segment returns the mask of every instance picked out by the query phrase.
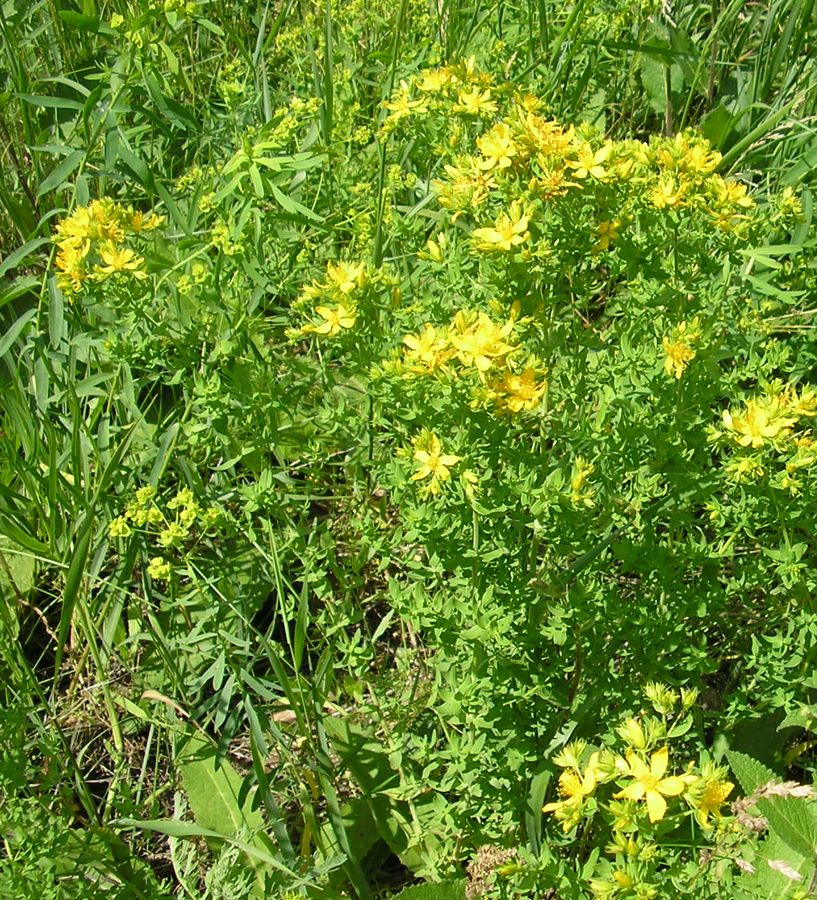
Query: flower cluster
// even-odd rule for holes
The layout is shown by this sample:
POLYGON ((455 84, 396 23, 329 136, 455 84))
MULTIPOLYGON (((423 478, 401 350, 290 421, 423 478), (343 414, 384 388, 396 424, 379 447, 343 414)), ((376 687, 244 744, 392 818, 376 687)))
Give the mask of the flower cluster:
POLYGON ((661 836, 678 827, 684 819, 692 819, 707 837, 714 837, 726 824, 723 808, 735 785, 727 779, 726 769, 705 758, 698 766, 692 760, 679 770, 672 768, 669 741, 687 731, 691 709, 697 699, 697 691, 684 689, 680 693, 665 685, 650 683, 644 693, 657 714, 626 718, 616 729, 617 737, 626 745, 623 753, 606 746, 594 750, 582 739, 569 744, 552 759, 562 770, 558 780, 559 799, 545 805, 543 811, 552 814, 566 834, 581 831, 585 842, 594 829, 607 837, 605 852, 609 858, 600 861, 588 885, 594 897, 661 897, 661 884, 666 865, 665 852, 660 843, 661 836))
POLYGON ((738 482, 756 480, 764 476, 768 465, 781 460, 783 465, 771 483, 796 495, 802 486, 798 473, 812 468, 817 459, 817 441, 814 437, 811 422, 817 415, 817 390, 807 386, 799 390, 793 385, 773 382, 761 393, 747 400, 740 408, 724 410, 722 414, 722 429, 710 428, 710 440, 732 451, 724 467, 730 479, 738 482))
POLYGON ((456 152, 465 131, 456 124, 449 125, 447 146, 455 150, 451 161, 442 160, 445 176, 433 182, 441 206, 449 211, 454 222, 466 211, 474 212, 494 197, 515 198, 510 209, 501 209, 492 224, 484 224, 471 233, 477 252, 509 251, 528 241, 531 210, 538 203, 559 204, 562 198, 582 197, 596 200, 599 208, 592 251, 598 254, 611 248, 624 228, 645 213, 693 213, 703 215, 716 230, 744 234, 755 204, 744 183, 724 178, 715 171, 722 158, 705 139, 688 130, 669 138, 655 137, 649 141, 601 139, 585 126, 566 125, 542 116, 538 99, 526 94, 512 93, 510 103, 498 101, 499 93, 489 77, 477 71, 472 60, 423 72, 411 80, 402 82, 385 106, 390 112, 383 129, 388 133, 410 120, 414 128, 421 127, 433 112, 482 121, 488 126, 476 139, 476 153, 456 152))
POLYGON ((354 262, 340 261, 327 263, 324 280, 314 280, 304 288, 295 305, 298 309, 311 307, 313 318, 298 329, 291 329, 288 336, 295 338, 311 333, 332 338, 344 331, 353 329, 358 319, 359 305, 372 278, 362 261, 354 262))
POLYGON ((472 407, 491 405, 499 413, 511 414, 535 410, 540 405, 547 391, 546 368, 532 355, 520 361, 520 349, 514 333, 518 323, 515 309, 504 323, 496 323, 486 312, 461 309, 454 316, 448 327, 438 327, 426 322, 421 331, 404 336, 401 357, 385 368, 394 371, 404 379, 431 376, 450 379, 474 376, 472 407))
POLYGON ((441 67, 424 69, 411 79, 402 81, 384 105, 389 114, 381 127, 381 133, 385 138, 402 123, 425 116, 432 111, 446 110, 465 119, 492 116, 499 110, 493 95, 490 77, 478 70, 474 56, 461 61, 441 67))
MULTIPOLYGON (((222 513, 215 507, 203 507, 195 499, 190 488, 183 488, 161 506, 157 499, 157 489, 148 484, 137 490, 122 514, 111 521, 108 526, 109 537, 118 538, 127 538, 138 528, 155 539, 164 554, 187 543, 192 539, 198 540, 218 523, 222 513)), ((155 580, 167 580, 171 571, 171 564, 163 554, 152 557, 147 572, 155 580)))
POLYGON ((140 236, 160 226, 165 218, 152 213, 146 214, 106 199, 92 201, 88 206, 77 207, 72 214, 61 220, 56 227, 53 240, 57 247, 56 265, 59 287, 67 293, 74 294, 81 291, 87 282, 100 282, 113 277, 126 277, 141 280, 147 278, 143 257, 130 246, 140 236))

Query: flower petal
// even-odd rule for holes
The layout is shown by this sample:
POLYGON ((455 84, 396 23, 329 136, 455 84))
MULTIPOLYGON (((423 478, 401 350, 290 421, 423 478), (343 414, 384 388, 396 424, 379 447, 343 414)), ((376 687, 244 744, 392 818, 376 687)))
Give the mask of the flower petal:
POLYGON ((658 791, 665 796, 677 796, 685 791, 686 785, 684 778, 677 776, 673 776, 661 780, 657 786, 658 791))
POLYGON ((619 792, 615 794, 615 798, 621 798, 633 800, 638 800, 645 796, 645 787, 641 782, 637 781, 629 785, 619 792))
POLYGON ((664 747, 653 753, 651 757, 650 768, 650 774, 657 779, 661 779, 667 770, 668 764, 668 748, 664 747))
POLYGON ((634 777, 639 778, 649 774, 650 771, 645 762, 636 754, 631 751, 627 751, 626 757, 630 772, 634 777))
POLYGON ((646 794, 646 801, 650 822, 654 823, 661 820, 664 816, 666 812, 667 806, 666 802, 658 791, 648 791, 646 794))

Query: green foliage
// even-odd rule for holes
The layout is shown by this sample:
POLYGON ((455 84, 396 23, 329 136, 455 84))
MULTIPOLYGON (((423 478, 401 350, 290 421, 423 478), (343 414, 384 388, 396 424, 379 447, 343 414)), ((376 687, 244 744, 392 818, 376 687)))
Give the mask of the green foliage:
POLYGON ((635 1, 378 3, 18 2, 0 4, 0 317, 0 672, 2 676, 0 893, 11 896, 543 897, 798 896, 812 880, 816 823, 803 775, 814 768, 816 364, 813 335, 815 277, 812 199, 815 28, 812 2, 675 4, 635 1), (630 795, 632 822, 619 829, 609 810, 667 747, 688 765, 669 774, 667 814, 630 795), (730 812, 725 795, 727 760, 745 795, 730 812))

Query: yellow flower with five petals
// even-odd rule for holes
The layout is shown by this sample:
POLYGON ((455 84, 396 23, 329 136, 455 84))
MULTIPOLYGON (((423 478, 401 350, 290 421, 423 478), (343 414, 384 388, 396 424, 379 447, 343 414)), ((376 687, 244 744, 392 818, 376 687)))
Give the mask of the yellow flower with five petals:
POLYGON ((639 755, 631 751, 627 753, 626 760, 628 769, 627 774, 635 780, 613 796, 636 801, 645 799, 650 822, 654 823, 660 821, 665 815, 667 808, 665 797, 677 796, 683 793, 687 785, 685 778, 680 776, 664 777, 668 767, 669 757, 668 749, 664 747, 651 754, 649 766, 639 755))
POLYGON ((461 457, 456 455, 443 453, 441 442, 436 434, 424 429, 413 441, 414 450, 413 459, 419 463, 419 468, 411 477, 412 482, 431 478, 425 488, 426 492, 435 495, 440 492, 441 483, 449 479, 451 474, 450 468, 460 461, 461 457))
POLYGON ((513 202, 508 213, 500 213, 493 227, 477 228, 471 234, 477 249, 483 251, 503 251, 508 252, 528 240, 529 236, 528 225, 531 218, 523 210, 519 203, 513 202))
POLYGON ((302 333, 313 333, 333 337, 343 330, 348 330, 354 327, 357 319, 357 310, 353 307, 340 303, 336 307, 317 306, 315 311, 322 321, 318 323, 308 323, 301 328, 302 333))

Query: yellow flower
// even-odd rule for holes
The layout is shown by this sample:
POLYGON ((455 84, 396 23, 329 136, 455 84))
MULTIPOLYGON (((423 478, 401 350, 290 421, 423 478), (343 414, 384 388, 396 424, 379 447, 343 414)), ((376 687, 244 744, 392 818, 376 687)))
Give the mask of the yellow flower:
POLYGON ((419 468, 411 477, 411 481, 419 481, 427 478, 431 479, 426 490, 433 495, 439 493, 441 483, 449 479, 451 474, 450 467, 454 465, 461 460, 460 456, 443 453, 441 443, 437 435, 424 429, 413 441, 414 449, 413 459, 420 464, 419 468))
POLYGON ((663 683, 655 681, 650 681, 645 685, 643 690, 645 698, 649 700, 655 710, 661 715, 668 716, 673 712, 679 700, 679 695, 677 690, 663 683))
POLYGON ((670 175, 666 175, 660 179, 651 192, 650 198, 653 204, 657 209, 670 208, 675 208, 681 205, 683 201, 683 188, 676 181, 674 177, 670 175))
POLYGON ((165 222, 166 218, 164 215, 159 216, 152 212, 146 215, 140 211, 136 211, 131 214, 130 221, 130 228, 134 233, 138 233, 155 230, 165 222))
POLYGON ((127 214, 124 209, 118 206, 111 200, 92 200, 87 209, 89 218, 91 236, 99 240, 120 243, 124 238, 124 226, 127 222, 127 214))
POLYGON ((682 687, 680 693, 681 704, 684 711, 689 710, 697 701, 699 694, 699 690, 696 688, 688 688, 682 687))
POLYGON ((327 281, 326 287, 331 290, 335 290, 344 295, 348 295, 356 289, 362 287, 365 281, 365 264, 362 262, 354 263, 341 261, 337 263, 328 262, 326 271, 327 281))
POLYGON ((686 343, 682 341, 671 342, 667 337, 664 337, 662 343, 666 354, 666 358, 664 362, 664 369, 667 375, 676 379, 681 378, 688 364, 696 355, 695 351, 686 343))
POLYGON ((519 374, 508 371, 503 374, 501 378, 492 382, 488 393, 496 403, 500 410, 512 413, 516 413, 533 410, 538 406, 547 389, 546 381, 537 382, 537 370, 532 366, 528 366, 519 374))
POLYGON ((800 417, 812 417, 817 416, 817 391, 811 387, 806 387, 798 394, 795 388, 788 386, 781 396, 781 400, 791 414, 800 417))
POLYGON ((488 115, 496 113, 498 108, 496 104, 492 99, 490 90, 481 91, 475 87, 472 91, 462 90, 459 94, 457 103, 453 106, 452 111, 455 113, 462 113, 468 115, 488 115))
POLYGON ((501 327, 497 325, 484 313, 480 312, 475 321, 469 322, 466 314, 461 310, 455 317, 449 339, 461 363, 466 366, 474 366, 481 375, 493 365, 514 351, 514 347, 506 341, 513 329, 514 323, 510 321, 501 327))
POLYGON ((159 581, 166 581, 170 577, 171 569, 170 563, 165 560, 160 556, 156 556, 151 559, 147 568, 147 572, 151 579, 159 581))
POLYGON ((739 483, 751 482, 760 478, 764 475, 765 471, 760 461, 753 457, 742 457, 742 458, 730 460, 725 464, 724 468, 730 480, 739 483))
POLYGON ((145 485, 136 490, 135 498, 136 503, 142 506, 149 504, 157 494, 157 490, 155 486, 149 485, 145 485))
POLYGON ((429 93, 435 93, 440 91, 450 83, 452 77, 450 71, 445 67, 436 69, 426 70, 422 73, 422 77, 417 83, 418 90, 429 93))
POLYGON ((612 141, 608 140, 599 150, 594 151, 590 143, 585 142, 577 149, 577 160, 568 160, 568 165, 574 169, 573 175, 579 179, 584 179, 589 176, 596 179, 602 179, 606 174, 606 170, 602 164, 608 159, 613 147, 612 141))
POLYGON ((574 461, 571 476, 571 503, 575 506, 584 506, 591 509, 595 504, 595 488, 586 483, 595 470, 595 465, 586 461, 580 454, 574 461))
POLYGON ((688 133, 678 132, 672 140, 666 140, 663 146, 657 150, 656 159, 659 165, 666 169, 676 169, 699 175, 705 175, 713 171, 721 160, 721 153, 713 152, 708 142, 688 133))
POLYGON ((699 174, 710 174, 718 165, 722 157, 721 153, 711 150, 707 144, 697 144, 688 148, 685 156, 680 164, 688 171, 699 174))
POLYGON ((619 236, 620 221, 617 219, 613 220, 599 222, 595 228, 595 232, 598 238, 596 243, 593 248, 593 252, 600 252, 609 248, 611 242, 615 241, 619 236))
POLYGON ((501 213, 495 223, 494 227, 476 229, 471 233, 477 249, 488 252, 493 251, 509 251, 528 240, 529 234, 528 230, 529 216, 524 214, 521 207, 517 202, 512 202, 509 214, 501 213))
MULTIPOLYGON (((611 800, 607 806, 607 809, 613 817, 612 827, 614 831, 630 831, 635 821, 635 812, 636 806, 634 801, 623 801, 611 800)), ((624 759, 620 761, 624 764, 624 759)))
POLYGON ((552 759, 553 763, 563 768, 571 768, 578 769, 580 766, 580 761, 587 747, 587 742, 581 738, 569 743, 558 754, 554 755, 552 759))
POLYGON ((168 509, 175 510, 193 504, 195 501, 191 488, 182 488, 175 496, 168 501, 167 505, 168 509))
POLYGON ((429 258, 438 263, 442 263, 444 258, 444 252, 446 244, 445 234, 439 234, 439 241, 431 238, 426 242, 426 252, 421 251, 417 254, 421 258, 429 258))
POLYGON ((665 816, 667 805, 664 796, 678 796, 685 790, 686 784, 685 780, 678 776, 664 777, 668 766, 668 748, 661 748, 652 754, 649 767, 643 759, 631 751, 626 756, 630 775, 635 781, 613 796, 637 801, 645 798, 650 822, 660 821, 665 816))
POLYGON ((517 149, 515 145, 509 128, 504 122, 500 122, 477 140, 477 145, 484 158, 478 164, 480 168, 486 170, 507 168, 511 166, 513 158, 517 155, 517 149))
POLYGON ((645 749, 647 741, 644 730, 639 720, 635 718, 629 718, 622 724, 616 727, 616 731, 626 742, 628 746, 641 750, 645 749))
POLYGON ((707 829, 711 828, 709 821, 710 815, 719 820, 722 816, 721 807, 735 786, 732 782, 718 780, 711 780, 706 785, 697 802, 695 816, 702 828, 707 829))
POLYGON ((410 88, 406 82, 402 81, 398 90, 393 95, 392 99, 384 104, 387 109, 392 113, 389 118, 394 124, 413 114, 421 114, 427 111, 427 98, 423 97, 415 100, 410 100, 410 88))
POLYGON ((456 220, 466 208, 478 206, 484 202, 495 185, 492 172, 480 170, 475 160, 469 158, 458 166, 448 165, 443 166, 449 180, 434 180, 433 186, 437 192, 440 205, 456 212, 452 217, 452 222, 456 220))
POLYGON ((125 517, 121 516, 112 519, 108 526, 108 533, 110 537, 117 538, 124 538, 130 536, 131 532, 130 526, 125 517))
POLYGON ((308 323, 301 328, 302 333, 314 333, 331 337, 336 335, 342 330, 348 330, 354 327, 357 317, 357 310, 353 307, 349 307, 340 302, 336 307, 318 306, 314 311, 321 317, 322 321, 318 323, 308 323))
POLYGON ((79 291, 87 276, 84 261, 85 256, 91 244, 87 243, 77 246, 66 243, 61 245, 56 260, 56 267, 58 271, 58 283, 63 290, 79 291))
POLYGON ((517 125, 519 132, 519 140, 530 150, 541 154, 540 160, 546 157, 558 157, 560 162, 563 162, 572 143, 574 134, 573 125, 566 132, 558 122, 545 120, 541 117, 525 110, 520 116, 517 125))
POLYGON ((479 476, 471 470, 464 470, 459 477, 465 494, 468 499, 472 501, 480 491, 479 486, 479 476))
POLYGON ((779 398, 769 400, 748 400, 743 415, 733 415, 727 410, 723 412, 723 423, 727 430, 734 432, 733 438, 740 446, 756 448, 762 447, 767 440, 788 436, 797 419, 783 414, 779 398))
POLYGON ((548 804, 543 807, 543 812, 550 812, 563 805, 575 805, 594 793, 597 783, 597 772, 593 764, 593 757, 582 776, 578 770, 566 769, 560 774, 558 782, 558 790, 564 800, 548 804))
POLYGON ((444 334, 438 333, 436 328, 427 323, 419 334, 406 335, 403 339, 403 344, 408 348, 405 354, 405 361, 410 364, 411 371, 417 374, 430 374, 441 367, 450 356, 450 348, 447 338, 444 334))
POLYGON ((568 768, 561 773, 558 780, 558 792, 563 799, 544 805, 542 811, 547 813, 552 812, 561 823, 563 829, 567 834, 577 823, 581 816, 580 809, 585 800, 594 794, 598 783, 599 769, 599 752, 594 752, 588 762, 583 776, 578 768, 568 768))
POLYGON ((148 274, 140 268, 145 260, 129 248, 118 248, 109 246, 100 249, 100 257, 105 265, 97 265, 94 270, 99 276, 106 277, 122 272, 131 272, 139 279, 146 279, 148 274))
MULTIPOLYGON (((616 895, 621 891, 627 892, 626 896, 636 896, 630 893, 635 884, 633 878, 624 870, 617 869, 612 872, 612 880, 610 881, 599 879, 590 879, 589 884, 590 890, 594 897, 605 898, 610 898, 616 895)), ((654 898, 655 894, 644 895, 654 898)), ((637 894, 639 898, 643 894, 637 894)))
POLYGON ((746 184, 732 180, 726 180, 718 176, 713 176, 709 182, 714 190, 719 204, 725 207, 751 209, 756 205, 754 199, 748 195, 748 190, 746 184))
POLYGON ((158 538, 159 542, 163 547, 168 548, 177 544, 187 537, 189 530, 184 528, 180 523, 173 522, 160 532, 158 538))
POLYGON ((91 218, 87 207, 78 207, 73 214, 60 222, 56 227, 56 236, 54 240, 61 246, 68 245, 76 247, 84 246, 86 254, 90 246, 90 240, 92 233, 91 218))

